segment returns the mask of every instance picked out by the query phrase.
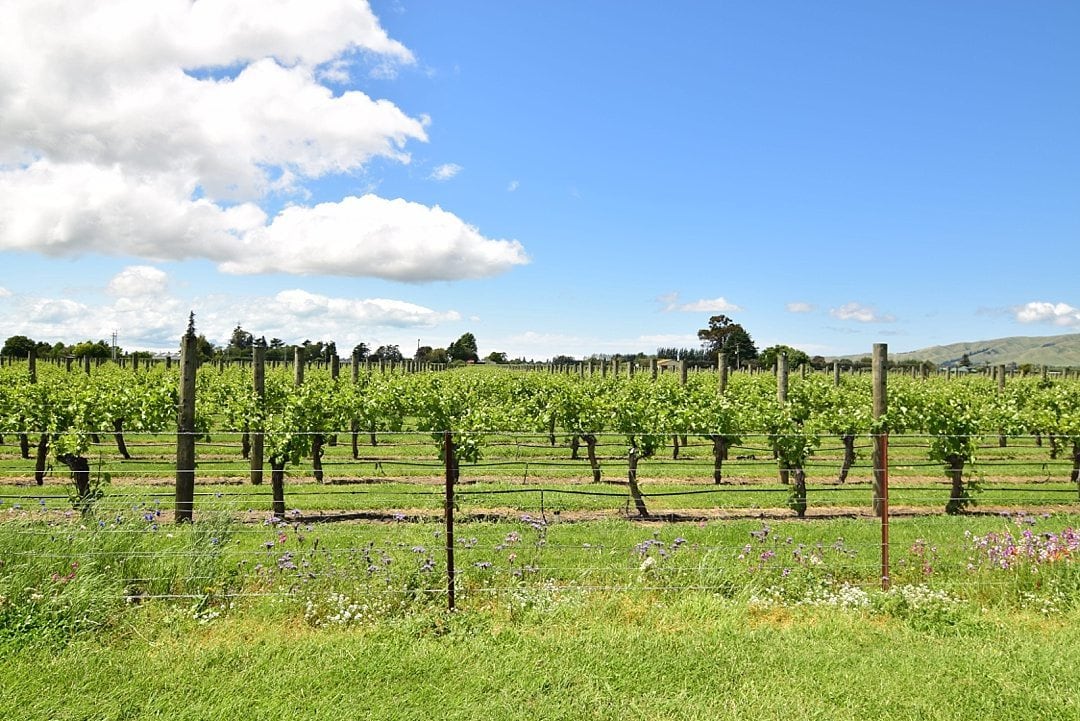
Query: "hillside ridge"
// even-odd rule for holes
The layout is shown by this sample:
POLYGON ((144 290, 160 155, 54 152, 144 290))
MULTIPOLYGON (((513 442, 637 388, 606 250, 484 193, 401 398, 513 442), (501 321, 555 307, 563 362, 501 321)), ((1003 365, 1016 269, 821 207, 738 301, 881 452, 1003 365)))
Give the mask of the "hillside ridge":
MULTIPOLYGON (((917 360, 930 362, 940 366, 957 366, 966 353, 973 367, 1017 364, 1045 365, 1055 367, 1080 367, 1080 332, 1053 336, 1017 336, 986 340, 960 342, 903 352, 890 352, 889 357, 891 361, 917 360)), ((838 358, 857 360, 870 354, 839 355, 838 358)))

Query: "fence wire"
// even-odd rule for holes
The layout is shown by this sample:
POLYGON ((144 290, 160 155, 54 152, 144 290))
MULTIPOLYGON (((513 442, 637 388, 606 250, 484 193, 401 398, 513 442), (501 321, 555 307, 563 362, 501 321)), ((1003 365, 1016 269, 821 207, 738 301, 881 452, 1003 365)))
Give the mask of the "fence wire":
POLYGON ((195 524, 173 524, 176 434, 127 434, 127 459, 105 430, 91 447, 89 467, 101 495, 90 503, 73 496, 69 473, 54 462, 37 481, 33 458, 23 457, 14 434, 5 433, 0 453, 0 585, 53 595, 90 573, 113 580, 115 595, 126 603, 193 601, 201 606, 262 599, 330 606, 319 612, 332 619, 334 599, 385 598, 396 604, 481 602, 490 596, 533 602, 560 594, 704 592, 769 600, 798 588, 880 588, 883 582, 944 588, 954 595, 1035 594, 1019 574, 1043 573, 1048 579, 1080 553, 1080 541, 1072 530, 1080 511, 1075 458, 1038 437, 979 437, 976 456, 960 471, 961 496, 926 436, 893 436, 889 444, 890 537, 883 541, 874 509, 874 437, 860 436, 852 446, 823 441, 800 467, 781 467, 767 435, 745 433, 718 459, 709 440, 667 433, 659 450, 633 465, 626 434, 602 434, 591 458, 579 438, 541 432, 472 431, 461 438, 478 442, 479 454, 450 465, 458 476, 447 515, 446 464, 435 433, 364 431, 355 437, 347 430, 324 434, 320 480, 310 458, 287 466, 282 476, 287 512, 271 514, 271 472, 264 467, 261 484, 253 484, 243 433, 217 431, 199 436, 196 448, 195 524), (806 473, 806 519, 799 521, 791 505, 796 472, 806 473), (949 501, 962 501, 962 516, 951 520, 941 515, 949 501), (455 565, 449 567, 447 545, 454 549, 455 565), (882 551, 888 549, 889 567, 882 569, 882 551))

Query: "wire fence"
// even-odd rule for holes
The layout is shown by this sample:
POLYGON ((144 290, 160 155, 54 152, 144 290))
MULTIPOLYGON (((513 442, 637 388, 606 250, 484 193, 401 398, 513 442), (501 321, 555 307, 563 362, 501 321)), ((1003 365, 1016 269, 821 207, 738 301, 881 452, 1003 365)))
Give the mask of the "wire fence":
POLYGON ((1030 570, 1080 551, 1072 525, 1080 503, 1072 456, 1037 437, 979 438, 977 456, 962 470, 962 499, 941 462, 932 460, 927 436, 902 436, 889 439, 886 496, 875 496, 874 438, 862 436, 851 446, 824 441, 800 468, 780 468, 767 435, 745 434, 718 459, 712 442, 667 435, 665 447, 634 465, 626 436, 601 435, 590 460, 584 443, 535 431, 453 434, 450 448, 441 434, 364 432, 355 437, 342 431, 323 435, 322 480, 317 480, 309 458, 287 468, 282 478, 288 510, 272 514, 270 474, 254 485, 242 433, 215 432, 197 441, 193 524, 175 524, 175 435, 129 435, 126 459, 103 431, 88 456, 101 495, 88 504, 73 496, 66 469, 52 467, 38 485, 32 464, 11 441, 0 447, 0 582, 55 590, 93 570, 116 580, 115 592, 127 603, 191 599, 207 607, 244 598, 302 601, 325 621, 367 603, 386 612, 416 602, 450 604, 494 598, 529 603, 564 594, 693 591, 766 598, 778 588, 810 588, 808 579, 863 589, 948 579, 973 593, 1028 593, 1015 575, 1000 573, 1026 563, 1030 570), (781 471, 806 473, 806 519, 798 520, 791 504, 796 484, 781 471), (461 462, 454 451, 480 440, 481 455, 461 462), (944 507, 951 500, 964 500, 961 516, 943 517, 944 507), (875 512, 875 501, 887 500, 887 513, 875 512))

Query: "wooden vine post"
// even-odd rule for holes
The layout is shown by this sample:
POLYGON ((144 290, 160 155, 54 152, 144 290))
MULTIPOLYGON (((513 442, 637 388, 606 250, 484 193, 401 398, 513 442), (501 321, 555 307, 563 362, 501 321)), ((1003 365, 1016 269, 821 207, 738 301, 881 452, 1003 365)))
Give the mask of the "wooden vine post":
POLYGON ((787 357, 786 353, 782 353, 777 357, 777 362, 775 367, 777 380, 777 401, 782 405, 787 403, 789 383, 789 375, 787 357))
MULTIPOLYGON (((47 466, 47 459, 49 440, 49 435, 43 427, 38 440, 36 452, 34 477, 36 485, 43 485, 47 466)), ((31 384, 37 384, 37 355, 35 349, 31 349, 28 353, 29 380, 31 384)))
MULTIPOLYGON (((781 353, 777 358, 776 364, 774 366, 777 382, 777 402, 783 408, 782 412, 787 413, 783 407, 787 402, 788 397, 789 377, 786 353, 781 353)), ((790 480, 790 471, 781 458, 781 467, 779 470, 779 479, 782 484, 787 485, 790 480)))
POLYGON ((454 549, 454 481, 456 476, 454 450, 452 432, 447 429, 444 433, 445 487, 444 518, 445 522, 445 540, 447 572, 447 606, 449 611, 455 611, 455 576, 454 549))
POLYGON ((257 409, 256 417, 250 426, 251 441, 250 462, 250 479, 252 484, 258 485, 263 482, 264 466, 264 446, 265 434, 263 410, 265 406, 265 368, 266 346, 258 342, 253 345, 253 387, 257 409))
MULTIPOLYGON (((881 521, 881 568, 882 590, 889 590, 889 501, 888 478, 888 427, 879 427, 875 438, 873 458, 873 503, 874 511, 881 521)), ((878 343, 873 345, 872 368, 873 402, 873 417, 877 422, 887 413, 887 344, 878 343)))
POLYGON ((305 352, 303 347, 298 346, 294 350, 294 385, 298 388, 302 386, 304 381, 305 363, 305 352))
MULTIPOLYGON (((1006 385, 1006 376, 1005 365, 1001 364, 996 367, 997 392, 999 397, 1004 397, 1006 385)), ((1007 437, 1002 428, 999 432, 999 447, 1003 448, 1007 447, 1007 437)))
MULTIPOLYGON (((335 353, 331 358, 330 364, 331 378, 335 386, 338 385, 340 377, 340 357, 335 353)), ((327 440, 327 445, 334 447, 336 447, 338 443, 338 438, 337 434, 331 434, 327 440)))
POLYGON ((187 331, 181 340, 181 375, 179 391, 175 501, 175 523, 192 522, 195 476, 195 397, 197 362, 197 339, 194 326, 194 313, 189 318, 187 331))

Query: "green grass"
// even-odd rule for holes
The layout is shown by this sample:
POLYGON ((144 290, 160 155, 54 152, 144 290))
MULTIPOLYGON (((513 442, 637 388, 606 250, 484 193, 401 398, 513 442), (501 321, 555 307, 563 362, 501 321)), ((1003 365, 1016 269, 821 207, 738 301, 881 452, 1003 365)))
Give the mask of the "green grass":
POLYGON ((892 593, 878 591, 880 527, 865 519, 659 523, 617 519, 577 522, 532 517, 458 523, 456 530, 458 612, 445 612, 445 529, 439 521, 414 517, 375 523, 309 523, 291 518, 270 522, 263 512, 242 523, 231 514, 204 514, 191 526, 162 525, 152 505, 135 505, 121 519, 65 517, 49 510, 4 511, 0 540, 0 719, 299 718, 447 719, 741 719, 820 718, 1080 718, 1073 658, 1080 636, 1080 574, 1073 553, 995 569, 972 537, 1048 538, 1080 523, 1078 515, 896 518, 891 527, 892 593))
POLYGON ((1080 719, 1073 655, 1080 638, 1076 616, 1051 622, 1025 615, 987 616, 980 624, 949 634, 914 629, 900 621, 838 611, 757 612, 706 594, 690 593, 674 598, 638 594, 565 602, 516 620, 497 609, 474 609, 449 617, 434 612, 347 629, 318 629, 254 615, 237 615, 204 627, 180 620, 106 639, 82 638, 60 648, 29 646, 0 657, 0 719, 51 719, 363 718, 375 719, 790 719, 793 712, 807 719, 1080 719))

